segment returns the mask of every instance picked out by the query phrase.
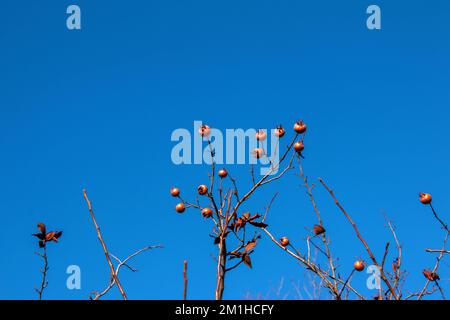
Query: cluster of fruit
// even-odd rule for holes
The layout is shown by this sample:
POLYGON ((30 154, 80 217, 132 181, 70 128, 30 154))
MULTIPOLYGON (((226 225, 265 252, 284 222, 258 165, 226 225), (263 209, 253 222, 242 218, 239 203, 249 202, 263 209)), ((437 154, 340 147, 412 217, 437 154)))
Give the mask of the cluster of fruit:
MULTIPOLYGON (((294 131, 298 134, 303 134, 307 131, 307 126, 302 119, 295 123, 293 127, 294 131)), ((211 128, 207 125, 204 124, 199 127, 199 132, 200 136, 206 138, 210 136, 211 132, 211 128)), ((259 141, 263 141, 267 139, 267 134, 265 130, 258 129, 256 133, 256 139, 259 141)), ((282 125, 280 125, 275 128, 274 133, 276 137, 281 138, 285 135, 286 132, 282 125)), ((300 155, 304 148, 304 144, 302 140, 296 142, 293 146, 294 150, 300 155)), ((263 148, 257 148, 253 150, 253 154, 257 159, 261 158, 265 154, 263 148)), ((208 187, 205 185, 200 185, 197 189, 199 195, 203 196, 208 194, 208 187)), ((186 204, 182 201, 175 206, 175 210, 179 213, 183 213, 186 209, 186 204)), ((201 212, 204 217, 208 218, 212 216, 213 212, 211 208, 203 208, 201 212)), ((173 197, 180 198, 180 189, 176 187, 172 187, 170 192, 173 197)), ((222 179, 226 178, 228 175, 227 169, 223 168, 218 171, 218 176, 222 179)))
MULTIPOLYGON (((179 198, 181 202, 177 204, 175 208, 177 213, 182 213, 187 209, 186 204, 190 205, 181 199, 180 194, 180 188, 174 187, 169 191, 173 197, 179 198)), ((294 124, 293 128, 297 135, 296 137, 305 133, 307 129, 307 125, 301 120, 294 124)), ((305 148, 302 135, 302 138, 291 145, 291 146, 300 157, 305 148)), ((199 127, 199 135, 204 138, 208 138, 211 134, 211 128, 205 124, 199 127)), ((419 199, 422 204, 431 206, 432 196, 428 193, 421 193, 419 195, 419 199)), ((353 265, 354 271, 361 272, 365 270, 366 262, 361 259, 357 259, 353 265)), ((197 191, 200 196, 204 196, 213 197, 206 185, 203 184, 197 187, 197 191)), ((257 141, 262 142, 267 139, 267 131, 259 128, 256 132, 256 137, 257 141)), ((281 237, 278 242, 279 245, 286 250, 288 250, 288 246, 292 246, 288 237, 281 237)), ((200 206, 202 216, 205 218, 209 218, 213 216, 214 210, 208 207, 202 208, 200 206)), ((435 281, 439 279, 437 273, 428 270, 424 270, 425 277, 431 281, 435 281)), ((278 138, 285 137, 286 131, 280 124, 274 130, 274 135, 278 138)), ((258 159, 263 157, 265 153, 263 148, 258 147, 253 150, 253 156, 258 159)), ((312 232, 317 236, 325 233, 325 228, 321 225, 315 225, 312 232)), ((226 169, 222 168, 217 174, 221 179, 227 178, 228 174, 226 169)))
MULTIPOLYGON (((304 134, 307 129, 307 125, 301 119, 294 124, 293 130, 298 134, 304 134)), ((274 133, 277 138, 282 138, 286 132, 283 126, 279 125, 275 128, 274 133)), ((267 138, 267 134, 265 130, 259 129, 256 134, 256 139, 259 141, 265 141, 267 138)), ((295 142, 293 147, 295 151, 299 154, 304 150, 304 144, 302 140, 295 142)), ((264 156, 264 150, 261 148, 257 148, 253 150, 253 155, 258 159, 264 156)))

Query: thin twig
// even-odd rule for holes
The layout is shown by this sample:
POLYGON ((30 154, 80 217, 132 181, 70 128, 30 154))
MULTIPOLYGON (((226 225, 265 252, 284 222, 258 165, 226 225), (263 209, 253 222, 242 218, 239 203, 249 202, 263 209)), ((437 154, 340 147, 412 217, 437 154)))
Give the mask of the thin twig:
POLYGON ((439 253, 450 254, 450 250, 434 249, 425 249, 426 252, 433 253, 439 253))
POLYGON ((185 300, 187 299, 187 295, 188 281, 187 274, 188 262, 186 259, 184 262, 183 274, 184 284, 183 296, 183 300, 185 300))
POLYGON ((265 210, 265 213, 261 221, 264 222, 265 222, 265 221, 272 205, 279 193, 277 192, 276 192, 267 206, 265 210))
MULTIPOLYGON (((233 209, 233 214, 237 212, 240 206, 249 198, 250 198, 253 193, 265 182, 274 171, 278 169, 292 148, 298 136, 298 134, 297 134, 288 146, 285 152, 281 157, 276 166, 272 167, 268 171, 259 181, 255 183, 251 189, 237 202, 233 209)), ((283 170, 283 176, 287 171, 288 170, 283 170)))
MULTIPOLYGON (((410 299, 418 296, 422 293, 418 292, 414 292, 416 293, 410 293, 407 297, 406 295, 405 300, 410 300, 410 299)), ((427 295, 431 295, 436 292, 437 288, 438 287, 433 287, 431 290, 427 291, 424 293, 423 292, 423 296, 427 295)))
MULTIPOLYGON (((435 265, 432 272, 436 274, 440 265, 441 261, 445 254, 444 252, 446 247, 446 244, 449 238, 450 233, 446 231, 446 235, 443 242, 443 246, 442 251, 437 258, 436 261, 435 265)), ((428 278, 423 288, 417 296, 418 296, 417 300, 421 300, 427 291, 427 289, 431 281, 428 278)))
POLYGON ((390 282, 386 276, 385 272, 376 259, 369 246, 362 236, 356 224, 349 215, 339 202, 335 196, 333 192, 325 183, 320 177, 319 180, 328 192, 334 201, 337 206, 346 217, 352 226, 358 238, 365 248, 374 264, 380 269, 380 276, 387 286, 393 297, 397 300, 398 298, 396 293, 390 282))
MULTIPOLYGON (((395 241, 398 253, 397 257, 394 263, 395 263, 394 278, 394 291, 397 291, 398 286, 399 288, 399 283, 401 279, 401 267, 403 259, 402 248, 397 236, 394 225, 392 223, 388 218, 386 213, 384 213, 384 216, 386 221, 395 241)), ((389 297, 392 298, 392 295, 389 297)))
POLYGON ((356 269, 353 268, 351 272, 346 280, 339 293, 337 297, 337 300, 341 300, 342 293, 343 293, 348 284, 354 273, 356 269))
POLYGON ((446 231, 449 232, 450 232, 450 231, 447 224, 439 217, 434 208, 432 204, 433 203, 429 203, 429 205, 433 213, 433 214, 435 217, 446 231))
POLYGON ((48 264, 47 252, 46 248, 46 244, 45 243, 43 249, 44 253, 35 253, 38 255, 43 259, 44 263, 43 269, 40 270, 42 274, 42 278, 41 282, 40 287, 39 289, 35 288, 35 289, 38 294, 38 300, 42 300, 43 293, 46 288, 48 285, 47 277, 47 273, 49 269, 48 264))
MULTIPOLYGON (((448 228, 446 223, 441 219, 435 210, 431 203, 429 205, 433 213, 433 214, 438 221, 446 231, 446 233, 445 237, 443 241, 443 246, 438 257, 437 258, 435 265, 432 272, 437 273, 439 267, 442 259, 444 256, 447 250, 446 249, 446 245, 449 238, 450 233, 449 228, 448 228)), ((421 300, 425 293, 426 293, 428 286, 431 281, 428 278, 423 288, 418 296, 418 300, 421 300)), ((441 287, 439 285, 436 280, 435 282, 445 300, 445 297, 441 287)))
POLYGON ((243 263, 244 261, 242 258, 240 261, 233 266, 226 269, 225 271, 228 272, 233 270, 243 263))
MULTIPOLYGON (((339 283, 344 283, 344 281, 340 279, 334 278, 323 270, 318 266, 312 262, 308 260, 302 256, 296 251, 295 253, 288 248, 284 246, 277 240, 275 238, 266 228, 261 228, 277 246, 299 261, 304 265, 305 265, 307 269, 312 271, 322 279, 325 284, 335 296, 338 296, 339 292, 336 292, 333 284, 328 278, 329 276, 332 280, 336 279, 339 283)), ((365 298, 360 294, 353 288, 349 286, 347 286, 350 290, 354 292, 361 300, 365 298)))
POLYGON ((446 300, 446 298, 442 288, 440 285, 438 280, 436 280, 435 283, 441 294, 443 300, 446 300))
POLYGON ((383 256, 381 267, 384 269, 386 259, 389 252, 389 248, 390 244, 389 242, 386 243, 385 252, 383 256))
MULTIPOLYGON (((117 267, 115 269, 115 274, 118 275, 120 271, 122 266, 129 268, 132 272, 136 272, 137 270, 131 267, 127 264, 129 260, 130 260, 145 251, 154 249, 158 248, 162 248, 162 246, 160 245, 157 245, 153 246, 148 246, 138 250, 123 260, 121 260, 114 255, 110 253, 109 255, 115 259, 118 263, 117 267)), ((90 299, 94 300, 98 300, 103 296, 108 293, 110 289, 112 289, 116 283, 116 282, 112 276, 111 279, 107 287, 100 293, 96 293, 96 295, 92 298, 90 299)))
MULTIPOLYGON (((324 227, 322 217, 320 212, 317 206, 313 192, 313 186, 310 186, 308 179, 304 173, 303 166, 299 157, 298 164, 300 173, 300 177, 303 179, 305 188, 308 195, 314 211, 317 217, 320 226, 324 227)), ((334 265, 333 259, 329 245, 329 241, 325 232, 321 236, 322 241, 324 245, 326 253, 332 276, 334 279, 334 285, 337 292, 338 288, 336 277, 336 268, 334 265)))
POLYGON ((111 275, 117 285, 122 296, 124 300, 127 300, 127 296, 122 286, 111 261, 109 252, 107 248, 106 244, 103 239, 101 234, 100 229, 96 221, 92 206, 87 194, 86 190, 84 188, 83 192, 84 198, 88 206, 89 211, 97 233, 97 236, 101 244, 107 261, 111 272, 111 275))

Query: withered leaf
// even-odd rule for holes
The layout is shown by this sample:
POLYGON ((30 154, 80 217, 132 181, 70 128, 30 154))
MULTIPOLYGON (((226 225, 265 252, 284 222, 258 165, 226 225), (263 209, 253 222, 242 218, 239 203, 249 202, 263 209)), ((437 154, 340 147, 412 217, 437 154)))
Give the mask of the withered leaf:
POLYGON ((255 240, 250 240, 252 241, 247 241, 249 242, 245 245, 244 249, 244 253, 246 253, 250 251, 251 250, 256 247, 257 243, 257 241, 255 240))
POLYGON ((45 239, 47 241, 51 241, 54 237, 55 239, 55 235, 56 233, 54 232, 50 232, 46 234, 45 239))
POLYGON ((423 274, 429 281, 433 281, 440 280, 440 279, 439 275, 435 272, 430 271, 425 269, 424 271, 423 269, 423 274))
POLYGON ((45 234, 46 232, 46 227, 44 223, 39 223, 38 222, 37 227, 42 234, 45 234))
POLYGON ((250 216, 250 212, 246 212, 241 216, 246 220, 248 220, 250 216))
POLYGON ((244 264, 248 266, 250 268, 252 268, 252 264, 250 256, 248 254, 244 254, 242 258, 244 264))
POLYGON ((313 230, 313 231, 316 236, 322 234, 326 232, 324 231, 326 231, 324 227, 320 225, 314 225, 313 230))
POLYGON ((261 228, 265 228, 269 225, 262 222, 254 221, 250 221, 249 223, 254 226, 261 228))
POLYGON ((242 218, 238 218, 236 223, 234 225, 236 233, 238 230, 239 232, 239 229, 244 227, 246 223, 246 220, 242 218))
POLYGON ((35 236, 40 240, 44 240, 46 236, 46 234, 38 233, 34 234, 31 235, 35 236))
POLYGON ((45 236, 45 241, 51 241, 58 242, 58 240, 61 236, 62 235, 62 231, 54 231, 47 233, 45 236))

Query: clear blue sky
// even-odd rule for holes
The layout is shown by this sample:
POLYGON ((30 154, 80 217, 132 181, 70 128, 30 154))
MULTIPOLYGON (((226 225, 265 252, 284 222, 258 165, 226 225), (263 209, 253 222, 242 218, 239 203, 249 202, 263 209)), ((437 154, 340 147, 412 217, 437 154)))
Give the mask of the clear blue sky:
MULTIPOLYGON (((182 260, 189 259, 189 298, 214 298, 215 264, 210 255, 216 250, 208 236, 209 225, 192 210, 181 216, 174 212, 175 201, 167 193, 172 184, 181 187, 184 195, 194 197, 197 184, 205 181, 208 166, 174 166, 170 160, 170 133, 177 128, 191 128, 193 120, 202 120, 217 128, 269 128, 281 122, 290 128, 295 119, 304 118, 309 126, 305 165, 309 178, 324 177, 356 221, 379 257, 387 240, 392 241, 380 211, 385 210, 397 226, 404 249, 404 265, 410 273, 405 287, 413 291, 423 284, 422 269, 433 265, 434 257, 423 252, 424 247, 439 247, 443 232, 431 218, 431 213, 417 201, 418 191, 432 192, 436 208, 450 221, 448 125, 450 114, 450 58, 449 25, 450 4, 447 0, 425 1, 127 1, 0 1, 0 213, 2 220, 0 270, 2 277, 0 298, 35 299, 33 288, 40 280, 36 241, 30 236, 39 220, 64 231, 60 244, 49 247, 50 271, 46 299, 83 299, 106 284, 108 269, 80 191, 87 187, 105 238, 112 252, 122 257, 147 244, 163 244, 165 249, 142 255, 135 260, 136 274, 123 270, 122 281, 131 299, 180 299, 182 292, 182 260), (67 5, 77 3, 82 9, 82 31, 67 31, 65 24, 67 5), (369 31, 365 25, 367 5, 377 3, 382 9, 382 31, 369 31), (65 268, 72 263, 82 267, 82 290, 67 291, 65 268)), ((227 299, 267 293, 285 279, 284 293, 292 293, 291 282, 305 280, 305 271, 264 237, 253 256, 253 271, 244 267, 229 275, 225 295, 227 299)), ((246 210, 262 211, 273 191, 281 192, 267 222, 277 236, 286 235, 304 248, 305 228, 316 221, 299 179, 292 174, 247 204, 246 210)), ((343 274, 348 273, 356 257, 368 259, 347 222, 321 188, 317 187, 317 198, 343 274)), ((248 183, 247 167, 228 168, 248 183)), ((448 287, 449 263, 444 261, 441 272, 444 286, 448 287)), ((366 274, 358 274, 354 281, 355 287, 365 287, 366 274)), ((116 291, 109 298, 120 298, 116 291)))

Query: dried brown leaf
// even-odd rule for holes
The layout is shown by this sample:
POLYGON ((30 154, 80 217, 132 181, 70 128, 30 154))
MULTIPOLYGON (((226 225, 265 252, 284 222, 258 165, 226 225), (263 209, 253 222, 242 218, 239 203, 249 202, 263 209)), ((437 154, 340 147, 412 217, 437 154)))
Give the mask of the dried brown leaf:
POLYGON ((244 253, 246 253, 250 251, 256 247, 257 243, 257 241, 255 240, 250 240, 252 241, 247 241, 249 242, 245 245, 244 249, 244 253))
POLYGON ((244 254, 242 258, 244 264, 248 266, 250 268, 252 268, 252 264, 250 256, 248 254, 244 254))
POLYGON ((261 228, 265 228, 269 225, 262 222, 252 221, 249 222, 249 223, 254 226, 257 227, 261 228))

